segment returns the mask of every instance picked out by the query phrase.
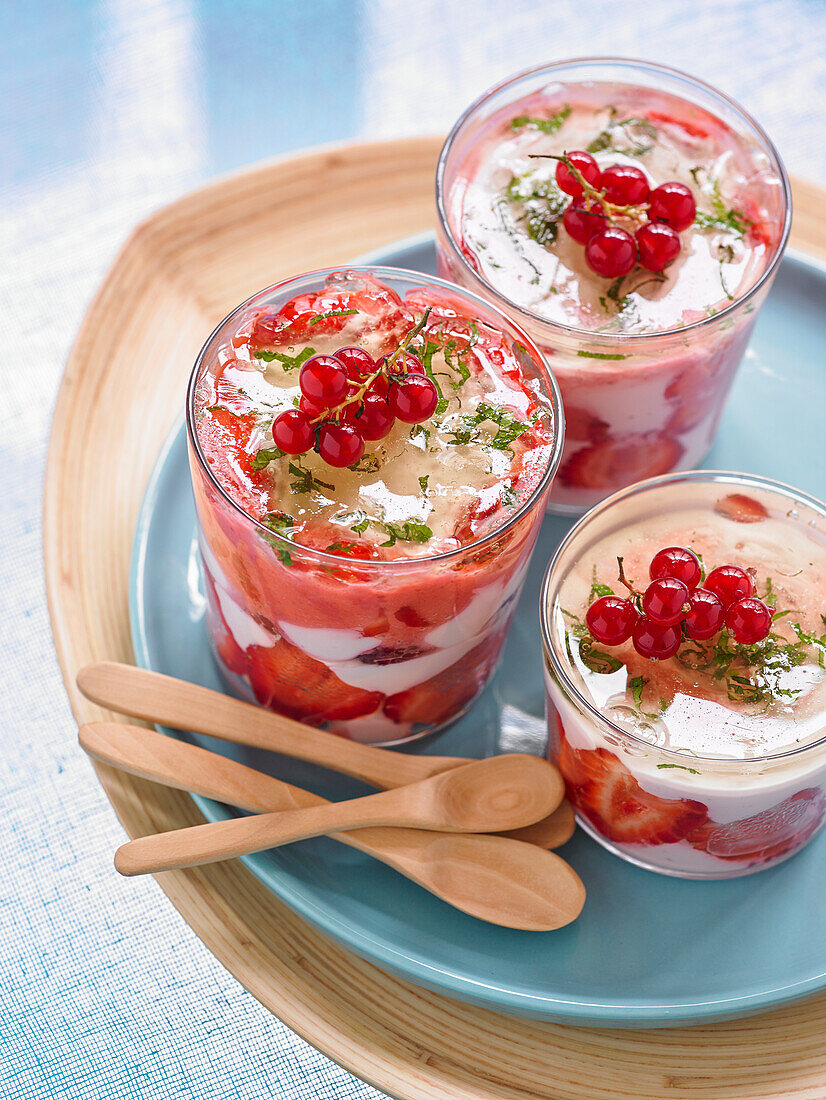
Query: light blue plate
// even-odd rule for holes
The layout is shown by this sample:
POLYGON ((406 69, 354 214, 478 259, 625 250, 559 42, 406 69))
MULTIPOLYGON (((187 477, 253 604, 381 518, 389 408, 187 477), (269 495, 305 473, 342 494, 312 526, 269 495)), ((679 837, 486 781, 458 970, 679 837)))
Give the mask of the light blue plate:
MULTIPOLYGON (((661 877, 620 861, 580 833, 562 850, 587 885, 588 897, 580 920, 562 931, 540 934, 503 930, 459 913, 374 860, 322 837, 248 859, 248 867, 281 899, 337 941, 384 968, 442 993, 503 1011, 577 1024, 662 1027, 749 1014, 826 988, 826 835, 825 831, 799 855, 773 869, 746 878, 706 883, 661 877)), ((826 391, 824 362, 826 271, 805 260, 789 257, 782 265, 731 398, 709 466, 769 475, 826 498, 826 469, 822 460, 826 391)), ((131 592, 132 641, 140 665, 216 688, 221 686, 207 647, 183 427, 173 435, 158 462, 142 508, 135 543, 131 592)), ((470 713, 446 732, 411 751, 476 756, 507 750, 544 751, 545 739, 537 603, 543 568, 570 521, 549 517, 545 522, 500 672, 470 713)), ((205 745, 333 799, 351 797, 368 790, 357 782, 283 758, 203 739, 205 745)), ((367 260, 433 272, 433 238, 422 236, 370 256, 367 260)), ((234 811, 199 798, 199 805, 209 819, 227 818, 234 811)))

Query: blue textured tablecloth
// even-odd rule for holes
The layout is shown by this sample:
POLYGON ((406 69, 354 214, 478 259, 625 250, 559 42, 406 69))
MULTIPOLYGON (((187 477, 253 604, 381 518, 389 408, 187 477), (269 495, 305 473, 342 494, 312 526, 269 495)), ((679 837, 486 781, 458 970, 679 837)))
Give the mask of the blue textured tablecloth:
POLYGON ((826 85, 826 4, 821 0, 671 0, 661 4, 570 0, 326 0, 273 3, 225 0, 0 0, 0 443, 0 645, 3 672, 0 711, 0 1096, 13 1100, 40 1098, 255 1100, 266 1097, 366 1099, 380 1095, 328 1061, 273 1018, 221 968, 151 880, 122 881, 111 866, 122 832, 77 743, 51 642, 41 570, 41 484, 51 409, 65 357, 91 295, 125 236, 139 218, 217 173, 300 146, 361 136, 378 137, 444 131, 467 101, 507 73, 540 61, 596 53, 638 56, 686 68, 733 94, 764 123, 794 173, 826 181, 822 91, 826 85))

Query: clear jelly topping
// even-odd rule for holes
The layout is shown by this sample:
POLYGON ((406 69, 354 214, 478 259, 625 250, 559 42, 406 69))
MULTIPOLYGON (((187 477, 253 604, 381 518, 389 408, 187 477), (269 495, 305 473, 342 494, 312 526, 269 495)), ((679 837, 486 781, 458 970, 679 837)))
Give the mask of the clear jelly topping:
MULTIPOLYGON (((538 382, 524 373, 527 350, 474 313, 464 298, 430 286, 408 292, 404 299, 371 275, 343 271, 330 277, 323 289, 300 295, 281 307, 256 306, 237 316, 235 326, 202 368, 195 395, 195 419, 199 446, 217 481, 246 512, 276 533, 279 552, 290 556, 285 540, 346 557, 383 560, 429 556, 464 546, 506 523, 541 483, 553 450, 554 426, 550 401, 538 382), (384 438, 365 442, 364 454, 348 467, 335 468, 312 447, 302 454, 285 454, 273 440, 273 422, 283 411, 299 408, 301 367, 312 357, 354 347, 364 349, 379 368, 385 356, 403 373, 407 356, 435 386, 439 400, 430 418, 413 424, 397 418, 384 438)), ((345 411, 311 413, 314 432, 330 420, 359 426, 362 403, 356 399, 345 411)), ((360 397, 359 378, 353 375, 348 394, 360 397)), ((387 394, 387 379, 377 382, 387 394)))

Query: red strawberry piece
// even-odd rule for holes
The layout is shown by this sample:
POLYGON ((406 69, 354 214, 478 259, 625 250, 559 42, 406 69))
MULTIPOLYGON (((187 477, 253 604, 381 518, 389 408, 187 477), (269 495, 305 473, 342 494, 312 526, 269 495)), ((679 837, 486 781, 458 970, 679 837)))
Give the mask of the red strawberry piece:
POLYGON ((282 638, 273 647, 250 646, 247 651, 249 679, 256 697, 262 704, 288 716, 313 724, 364 717, 376 711, 385 697, 379 692, 370 692, 344 683, 324 664, 310 657, 282 638))
MULTIPOLYGON (((647 119, 655 124, 666 125, 677 127, 690 136, 700 138, 708 138, 712 132, 712 128, 695 120, 690 121, 686 118, 679 117, 660 111, 651 110, 647 112, 647 119)), ((708 116, 710 122, 712 116, 708 116)))
POLYGON ((461 660, 430 679, 409 689, 388 697, 383 704, 383 712, 394 721, 399 723, 434 724, 450 719, 470 701, 484 685, 492 671, 504 640, 504 631, 499 631, 479 644, 461 660))
POLYGON ((433 625, 430 621, 422 617, 416 609, 408 605, 404 605, 396 610, 395 615, 398 621, 411 628, 421 628, 433 625))
POLYGON ((745 494, 734 493, 720 499, 714 506, 714 511, 736 522, 745 523, 755 523, 768 518, 768 512, 761 502, 745 494))
POLYGON ((218 481, 249 514, 259 519, 269 511, 269 492, 267 474, 253 470, 251 464, 252 456, 246 449, 256 418, 250 415, 237 416, 222 406, 214 406, 205 410, 198 427, 198 436, 204 457, 218 481))
POLYGON ((651 845, 677 843, 707 820, 707 807, 701 802, 688 799, 665 799, 646 792, 616 755, 601 747, 593 750, 574 749, 567 740, 558 721, 560 737, 558 766, 565 780, 569 798, 595 828, 608 839, 617 843, 651 845))
POLYGON ((683 447, 676 439, 661 433, 647 433, 636 436, 629 436, 614 440, 606 440, 574 452, 563 464, 558 475, 562 483, 588 489, 611 489, 669 472, 675 468, 683 453, 683 447))
POLYGON ((609 426, 603 419, 582 408, 565 406, 565 438, 592 443, 598 443, 604 440, 608 434, 609 426))
POLYGON ((826 797, 820 788, 808 788, 800 791, 771 808, 749 817, 722 824, 709 821, 690 834, 689 839, 694 847, 720 859, 734 861, 765 862, 789 853, 801 846, 809 839, 821 823, 826 809, 826 797))

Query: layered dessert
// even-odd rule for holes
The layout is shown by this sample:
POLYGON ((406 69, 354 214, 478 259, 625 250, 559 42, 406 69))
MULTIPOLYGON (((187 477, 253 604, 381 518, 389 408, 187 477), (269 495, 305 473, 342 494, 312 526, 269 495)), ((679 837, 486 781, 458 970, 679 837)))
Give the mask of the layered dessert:
POLYGON ((565 450, 551 503, 561 511, 581 511, 610 492, 640 479, 697 465, 710 446, 724 402, 789 230, 788 184, 774 149, 758 126, 724 97, 671 71, 629 62, 565 63, 515 77, 473 105, 455 127, 443 151, 438 175, 440 274, 488 294, 522 323, 548 355, 561 387, 568 421, 565 450))
POLYGON ((525 575, 561 445, 558 400, 542 356, 523 333, 484 304, 436 280, 386 269, 358 269, 305 276, 271 289, 243 304, 219 327, 202 352, 191 380, 188 415, 190 450, 211 640, 223 673, 234 689, 291 717, 361 740, 389 743, 430 732, 461 714, 485 684, 496 664, 525 575))
POLYGON ((826 814, 826 509, 821 504, 778 484, 738 475, 697 474, 658 479, 616 495, 582 520, 563 543, 545 581, 543 615, 551 757, 561 770, 581 824, 606 847, 643 867, 677 875, 714 878, 742 874, 773 865, 798 851, 820 828, 826 814))

